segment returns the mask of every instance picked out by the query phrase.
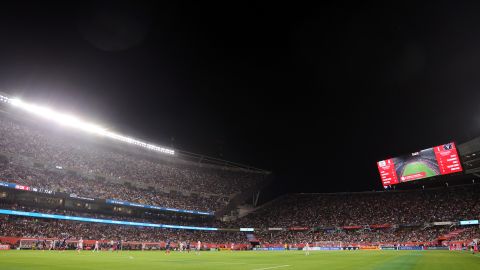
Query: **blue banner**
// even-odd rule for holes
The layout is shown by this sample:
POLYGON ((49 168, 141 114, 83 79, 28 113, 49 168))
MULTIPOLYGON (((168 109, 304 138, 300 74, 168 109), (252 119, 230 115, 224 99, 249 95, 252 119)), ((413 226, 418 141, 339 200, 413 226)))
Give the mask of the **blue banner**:
POLYGON ((398 250, 423 250, 423 247, 419 246, 400 246, 399 245, 398 250))
POLYGON ((54 219, 75 221, 100 223, 109 224, 124 225, 145 227, 168 228, 175 229, 196 230, 217 231, 218 228, 205 227, 183 226, 176 225, 156 224, 150 223, 134 222, 113 220, 92 218, 79 217, 73 216, 69 216, 50 214, 31 212, 18 211, 10 210, 0 209, 0 214, 9 215, 24 216, 38 218, 54 219))
POLYGON ((11 188, 15 189, 16 185, 16 184, 4 182, 0 182, 0 186, 4 187, 11 188))
POLYGON ((253 250, 258 251, 281 251, 286 250, 282 247, 270 247, 268 248, 253 248, 253 250))
POLYGON ((334 250, 342 250, 342 248, 340 247, 311 247, 310 250, 320 251, 318 250, 326 251, 331 250, 329 251, 334 250))
POLYGON ((146 205, 145 204, 133 203, 124 201, 108 199, 107 198, 106 203, 111 204, 115 204, 127 206, 138 207, 143 208, 160 210, 165 211, 169 211, 182 213, 186 213, 204 215, 214 215, 214 213, 210 212, 198 211, 190 210, 186 210, 171 208, 162 207, 158 206, 146 205))
POLYGON ((427 247, 428 250, 449 250, 449 247, 443 246, 430 246, 432 247, 427 247))

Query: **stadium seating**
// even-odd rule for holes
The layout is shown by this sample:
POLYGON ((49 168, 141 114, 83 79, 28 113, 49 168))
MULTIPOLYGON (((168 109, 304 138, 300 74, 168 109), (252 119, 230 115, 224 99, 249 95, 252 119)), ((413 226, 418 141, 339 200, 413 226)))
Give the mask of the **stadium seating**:
MULTIPOLYGON (((217 243, 227 243, 234 242, 240 244, 248 243, 246 233, 238 231, 240 227, 255 227, 254 237, 263 245, 280 245, 284 243, 298 244, 308 242, 314 243, 328 241, 341 242, 345 245, 396 245, 400 244, 417 245, 438 245, 443 236, 451 234, 451 238, 442 240, 467 242, 480 237, 479 226, 460 226, 458 221, 476 219, 480 217, 479 193, 480 185, 475 184, 463 186, 455 186, 425 190, 326 194, 292 194, 279 198, 254 212, 238 220, 227 222, 212 219, 200 221, 176 220, 177 225, 192 225, 208 227, 227 228, 231 230, 214 232, 147 228, 118 225, 97 224, 32 218, 28 217, 3 216, 0 228, 0 236, 29 237, 40 238, 44 237, 61 238, 63 233, 74 239, 81 237, 85 239, 121 239, 125 241, 144 241, 187 240, 192 241, 200 239, 204 242, 217 243)), ((76 211, 44 209, 14 205, 0 205, 4 209, 12 209, 37 212, 143 222, 168 223, 169 217, 152 216, 141 218, 128 217, 111 214, 80 213, 76 211)))
POLYGON ((71 174, 64 171, 54 170, 49 170, 24 166, 13 163, 7 164, 0 164, 0 181, 8 182, 33 187, 43 188, 49 190, 82 196, 99 198, 104 199, 114 199, 144 204, 181 209, 211 211, 217 211, 226 205, 229 198, 213 196, 208 197, 204 196, 186 196, 179 193, 174 194, 153 189, 145 189, 126 183, 121 183, 109 182, 104 180, 92 179, 76 174, 71 174))
POLYGON ((83 196, 117 199, 182 209, 214 211, 223 208, 232 196, 262 182, 265 176, 263 173, 220 167, 199 165, 183 161, 173 162, 167 159, 156 158, 146 151, 116 147, 111 143, 101 143, 87 136, 77 136, 66 130, 58 130, 50 126, 44 127, 24 119, 13 119, 2 113, 0 117, 0 148, 5 157, 0 176, 0 181, 10 182, 58 191, 79 193, 83 196), (64 172, 52 172, 52 168, 60 169, 64 172), (168 194, 172 191, 178 191, 175 195, 168 194), (199 196, 190 197, 192 193, 199 196), (66 172, 77 172, 69 175, 66 172))
POLYGON ((0 182, 45 189, 65 194, 101 199, 96 208, 87 203, 72 203, 67 207, 63 197, 59 206, 31 205, 45 199, 39 194, 19 195, 23 200, 18 200, 17 194, 0 191, 0 208, 34 212, 127 221, 222 228, 229 230, 209 231, 198 231, 141 227, 25 217, 6 215, 0 216, 0 237, 93 239, 153 242, 166 241, 198 241, 213 243, 230 243, 245 244, 249 243, 245 233, 238 228, 256 228, 249 237, 265 245, 272 244, 335 241, 347 244, 380 244, 419 243, 426 244, 439 243, 441 236, 450 235, 448 241, 467 241, 480 237, 479 227, 460 227, 457 221, 480 219, 480 184, 419 190, 324 194, 289 194, 269 203, 246 216, 232 221, 224 222, 211 218, 199 218, 152 211, 115 212, 112 207, 100 207, 101 202, 110 199, 187 210, 220 211, 236 196, 264 182, 266 177, 264 172, 200 164, 187 160, 157 156, 145 150, 118 145, 87 136, 80 136, 59 127, 46 126, 23 119, 11 117, 2 112, 0 118, 0 182), (23 205, 29 195, 30 204, 23 205))
POLYGON ((480 218, 480 200, 478 195, 480 191, 480 184, 471 185, 452 187, 445 187, 421 190, 350 193, 326 194, 292 194, 279 198, 273 203, 237 221, 241 226, 249 226, 266 228, 273 227, 336 227, 360 225, 361 226, 375 224, 423 224, 427 222, 456 221, 480 218))
POLYGON ((244 233, 238 232, 212 232, 153 228, 147 227, 138 227, 114 225, 99 224, 80 222, 41 219, 25 218, 4 216, 0 218, 0 235, 4 236, 24 238, 50 238, 61 239, 65 238, 74 239, 112 240, 154 242, 165 242, 167 239, 173 242, 186 241, 195 242, 199 240, 206 243, 220 243, 224 244, 231 243, 245 244, 248 243, 244 233))

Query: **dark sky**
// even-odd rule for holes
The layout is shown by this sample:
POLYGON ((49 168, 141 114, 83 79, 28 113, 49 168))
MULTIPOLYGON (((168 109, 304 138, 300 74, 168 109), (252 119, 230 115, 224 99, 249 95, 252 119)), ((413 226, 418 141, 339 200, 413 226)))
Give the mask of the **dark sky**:
POLYGON ((480 6, 461 5, 455 2, 430 4, 417 2, 355 4, 339 1, 314 6, 292 2, 225 1, 209 5, 203 1, 162 3, 154 1, 79 1, 75 2, 15 1, 0 8, 0 90, 29 101, 48 105, 95 121, 118 131, 179 149, 205 154, 270 170, 275 173, 278 186, 287 191, 348 191, 381 189, 375 161, 451 141, 463 142, 480 134, 480 6))

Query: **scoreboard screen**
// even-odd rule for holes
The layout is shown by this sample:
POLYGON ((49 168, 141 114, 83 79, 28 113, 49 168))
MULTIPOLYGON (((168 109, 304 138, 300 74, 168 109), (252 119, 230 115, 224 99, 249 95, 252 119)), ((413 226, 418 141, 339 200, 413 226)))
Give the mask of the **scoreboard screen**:
POLYGON ((453 142, 423 150, 399 157, 384 160, 377 162, 377 165, 384 188, 401 183, 439 175, 451 174, 452 173, 461 172, 462 168, 460 162, 455 144, 453 142))

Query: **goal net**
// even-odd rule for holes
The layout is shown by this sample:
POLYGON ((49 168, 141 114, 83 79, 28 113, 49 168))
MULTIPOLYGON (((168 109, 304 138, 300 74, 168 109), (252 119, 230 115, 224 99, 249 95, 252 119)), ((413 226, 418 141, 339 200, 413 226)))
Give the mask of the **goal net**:
POLYGON ((43 242, 44 240, 42 239, 21 239, 19 243, 19 248, 22 249, 48 249, 50 248, 53 241, 54 240, 45 240, 45 247, 44 246, 43 242))

